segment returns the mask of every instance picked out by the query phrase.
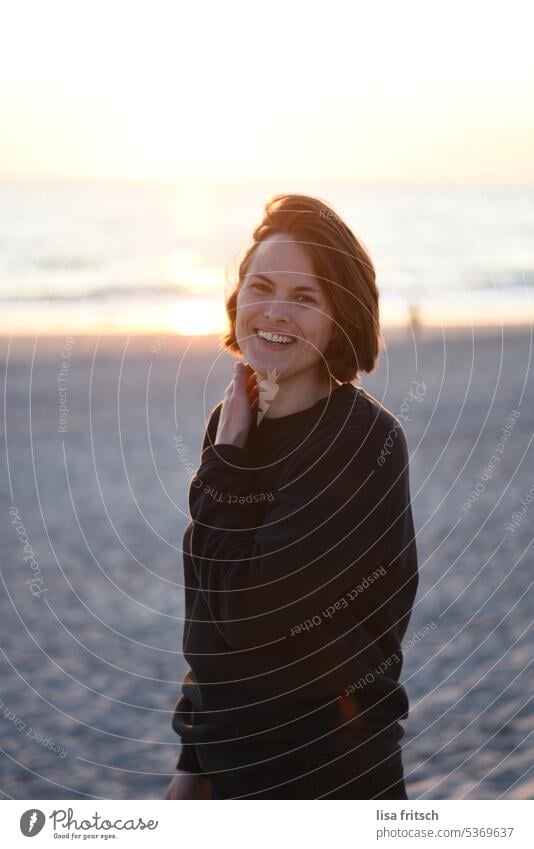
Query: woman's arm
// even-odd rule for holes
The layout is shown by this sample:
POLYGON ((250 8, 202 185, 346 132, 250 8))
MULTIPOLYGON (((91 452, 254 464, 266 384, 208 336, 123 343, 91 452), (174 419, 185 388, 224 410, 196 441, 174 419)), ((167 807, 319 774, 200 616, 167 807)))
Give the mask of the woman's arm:
MULTIPOLYGON (((195 707, 187 694, 187 690, 191 682, 191 671, 189 668, 182 679, 180 696, 174 706, 172 717, 172 728, 182 741, 182 746, 176 768, 181 773, 193 773, 202 774, 203 770, 198 760, 195 747, 183 740, 187 730, 193 728, 193 715, 195 711, 195 707)), ((210 445, 214 443, 216 435, 218 421, 222 404, 218 404, 211 412, 204 434, 201 453, 210 445)))
MULTIPOLYGON (((197 758, 195 746, 182 743, 182 748, 177 765, 177 771, 171 780, 165 795, 164 799, 212 799, 212 786, 210 778, 204 772, 197 758)), ((180 736, 183 732, 186 726, 192 726, 192 717, 194 706, 188 697, 183 692, 174 709, 172 722, 173 728, 180 736)), ((182 683, 182 688, 187 681, 189 672, 182 683)))
POLYGON ((287 466, 282 482, 261 520, 255 471, 247 450, 232 444, 209 445, 202 453, 201 464, 189 489, 189 506, 195 525, 190 541, 191 553, 201 586, 215 622, 229 644, 236 647, 261 645, 287 637, 292 627, 314 616, 379 566, 402 570, 402 554, 410 550, 410 532, 413 536, 408 477, 408 454, 405 436, 399 421, 394 445, 383 466, 377 462, 391 423, 387 419, 359 449, 363 435, 347 427, 332 445, 325 445, 311 456, 303 452, 287 466), (392 563, 384 563, 386 550, 392 563))
MULTIPOLYGON (((202 773, 203 771, 198 759, 194 745, 189 744, 183 741, 184 733, 187 728, 192 728, 193 724, 193 718, 194 706, 188 697, 182 692, 182 693, 175 706, 172 717, 172 725, 173 729, 182 739, 182 747, 176 768, 185 771, 193 773, 202 773)), ((182 691, 185 683, 182 682, 182 691)), ((187 674, 184 680, 187 681, 187 674)))
MULTIPOLYGON (((187 670, 181 684, 181 693, 174 707, 172 715, 172 728, 182 740, 182 746, 176 767, 176 773, 171 780, 164 796, 165 800, 190 799, 212 799, 213 787, 211 780, 204 772, 198 759, 195 746, 184 741, 184 734, 187 728, 192 728, 195 707, 184 691, 189 686, 191 671, 187 670)), ((201 453, 209 446, 214 444, 222 406, 221 402, 211 411, 204 435, 201 453)))

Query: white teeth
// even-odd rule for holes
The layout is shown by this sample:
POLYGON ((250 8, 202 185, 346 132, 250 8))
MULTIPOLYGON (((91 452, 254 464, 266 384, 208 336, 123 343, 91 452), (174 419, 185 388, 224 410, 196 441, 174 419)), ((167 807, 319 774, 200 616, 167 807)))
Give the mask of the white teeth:
POLYGON ((276 342, 286 344, 292 343, 294 341, 293 337, 278 334, 274 334, 266 331, 258 330, 257 332, 260 337, 265 339, 271 342, 276 342))

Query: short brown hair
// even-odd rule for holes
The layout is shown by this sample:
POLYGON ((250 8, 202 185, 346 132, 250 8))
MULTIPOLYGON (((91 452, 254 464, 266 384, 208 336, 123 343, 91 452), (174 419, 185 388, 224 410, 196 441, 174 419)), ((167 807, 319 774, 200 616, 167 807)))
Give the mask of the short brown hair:
POLYGON ((259 243, 274 233, 286 233, 305 246, 311 256, 315 274, 331 303, 336 323, 333 336, 324 353, 327 368, 336 379, 343 382, 355 379, 360 371, 371 372, 375 367, 381 345, 379 321, 379 294, 376 284, 376 274, 368 252, 338 215, 324 202, 316 198, 298 194, 280 194, 271 198, 265 205, 263 219, 253 232, 253 242, 239 264, 238 281, 225 303, 230 329, 220 339, 223 346, 234 353, 241 352, 235 334, 238 292, 245 277, 253 254, 259 243))

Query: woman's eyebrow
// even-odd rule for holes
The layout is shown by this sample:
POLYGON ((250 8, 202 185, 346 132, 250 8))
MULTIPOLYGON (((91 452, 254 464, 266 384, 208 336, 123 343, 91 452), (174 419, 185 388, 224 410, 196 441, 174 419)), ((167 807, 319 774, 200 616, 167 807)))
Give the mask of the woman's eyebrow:
MULTIPOLYGON (((293 291, 308 291, 313 292, 317 294, 319 290, 316 286, 312 286, 308 285, 299 284, 293 287, 293 291)), ((273 283, 273 280, 264 274, 258 273, 251 273, 250 276, 252 278, 257 278, 262 279, 269 283, 273 283)))

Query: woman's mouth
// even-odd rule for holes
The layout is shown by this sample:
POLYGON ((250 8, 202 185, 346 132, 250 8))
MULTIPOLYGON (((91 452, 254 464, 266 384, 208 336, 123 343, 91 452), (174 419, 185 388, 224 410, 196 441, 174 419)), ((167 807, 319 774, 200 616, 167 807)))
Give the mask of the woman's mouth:
POLYGON ((259 344, 274 350, 281 350, 289 347, 297 341, 295 338, 287 334, 279 334, 260 330, 262 329, 255 329, 255 334, 259 344))

